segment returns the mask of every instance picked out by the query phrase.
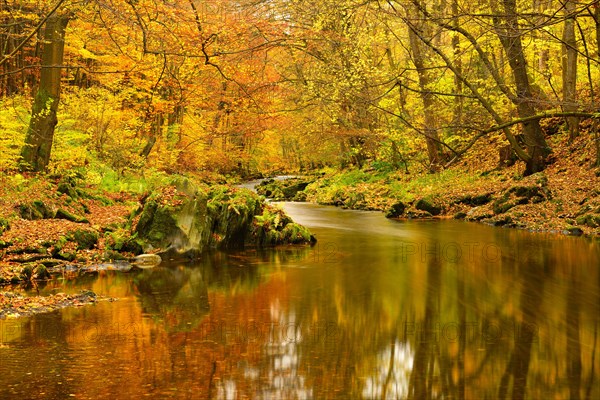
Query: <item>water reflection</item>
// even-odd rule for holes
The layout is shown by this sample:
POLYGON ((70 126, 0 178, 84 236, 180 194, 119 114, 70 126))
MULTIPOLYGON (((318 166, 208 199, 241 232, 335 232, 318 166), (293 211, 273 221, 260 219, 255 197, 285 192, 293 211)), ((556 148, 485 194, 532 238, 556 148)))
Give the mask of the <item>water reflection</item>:
POLYGON ((210 309, 208 298, 208 289, 202 277, 201 269, 191 269, 184 266, 172 266, 168 268, 147 269, 134 276, 133 283, 139 294, 138 297, 143 313, 163 322, 168 332, 175 332, 185 330, 190 330, 197 326, 210 309))
POLYGON ((409 379, 414 363, 414 352, 408 343, 399 342, 396 338, 390 346, 381 352, 378 356, 378 363, 373 375, 367 378, 362 393, 362 397, 366 399, 400 399, 407 398, 409 394, 409 379))
POLYGON ((297 219, 312 226, 320 241, 316 247, 283 247, 272 250, 206 254, 196 265, 165 265, 156 269, 125 273, 106 272, 87 275, 76 281, 49 283, 42 291, 76 291, 85 288, 120 300, 89 307, 67 309, 33 318, 0 321, 0 398, 98 398, 133 399, 151 396, 162 398, 365 398, 369 399, 486 398, 598 398, 600 362, 597 350, 600 307, 600 249, 597 242, 447 221, 415 222, 386 221, 379 213, 355 213, 335 208, 285 203, 297 219))

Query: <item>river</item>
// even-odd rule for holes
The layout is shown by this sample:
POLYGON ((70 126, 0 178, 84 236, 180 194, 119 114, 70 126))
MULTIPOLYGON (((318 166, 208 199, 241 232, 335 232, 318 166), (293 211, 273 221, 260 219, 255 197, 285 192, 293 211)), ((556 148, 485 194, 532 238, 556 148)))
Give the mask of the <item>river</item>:
POLYGON ((73 280, 56 280, 39 289, 41 293, 76 292, 85 288, 116 300, 24 318, 0 321, 0 398, 43 399, 139 399, 143 398, 212 399, 266 398, 271 399, 315 398, 364 399, 443 398, 469 399, 524 398, 600 398, 600 357, 598 353, 600 304, 599 241, 492 227, 456 221, 387 221, 381 213, 356 211, 302 203, 280 204, 296 221, 307 225, 318 239, 318 245, 208 254, 193 264, 163 264, 154 269, 124 273, 105 271, 73 280))

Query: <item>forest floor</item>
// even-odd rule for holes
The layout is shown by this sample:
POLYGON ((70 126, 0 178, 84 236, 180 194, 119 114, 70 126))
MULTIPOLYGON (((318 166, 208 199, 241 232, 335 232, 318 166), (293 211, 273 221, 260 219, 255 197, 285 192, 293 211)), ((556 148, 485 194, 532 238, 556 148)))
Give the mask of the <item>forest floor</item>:
POLYGON ((0 319, 22 317, 66 307, 94 304, 102 298, 89 291, 72 294, 57 293, 49 296, 29 296, 26 289, 34 289, 43 285, 43 281, 51 279, 51 271, 60 271, 62 276, 77 275, 84 267, 109 261, 134 257, 133 253, 113 250, 132 212, 139 204, 135 195, 128 193, 117 193, 101 192, 93 188, 79 187, 61 178, 28 176, 19 174, 2 174, 0 178, 0 319))

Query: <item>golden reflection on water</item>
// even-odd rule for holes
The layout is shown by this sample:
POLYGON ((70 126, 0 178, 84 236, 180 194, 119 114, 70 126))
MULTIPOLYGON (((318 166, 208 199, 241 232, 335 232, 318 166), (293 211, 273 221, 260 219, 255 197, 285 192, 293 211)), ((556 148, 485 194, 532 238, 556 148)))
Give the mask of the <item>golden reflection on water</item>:
POLYGON ((165 265, 156 269, 122 274, 112 272, 85 276, 75 282, 49 284, 43 291, 75 291, 85 288, 120 300, 23 319, 0 321, 0 398, 90 399, 183 398, 197 399, 284 398, 363 398, 367 399, 478 398, 600 398, 598 340, 600 297, 600 251, 597 241, 531 233, 449 221, 400 223, 383 219, 378 213, 359 213, 308 205, 286 205, 298 220, 312 226, 320 242, 316 247, 285 247, 274 250, 208 254, 195 265, 165 265))

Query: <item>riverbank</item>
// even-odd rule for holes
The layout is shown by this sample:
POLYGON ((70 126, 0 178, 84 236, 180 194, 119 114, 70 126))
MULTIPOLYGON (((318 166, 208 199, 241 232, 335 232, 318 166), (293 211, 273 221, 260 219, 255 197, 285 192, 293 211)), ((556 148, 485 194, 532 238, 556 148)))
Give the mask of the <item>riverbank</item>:
POLYGON ((472 155, 448 169, 435 174, 428 173, 421 168, 415 167, 408 171, 393 171, 371 167, 338 171, 327 171, 322 177, 293 180, 286 184, 277 181, 265 183, 257 192, 279 199, 306 201, 352 209, 384 211, 387 217, 412 219, 425 218, 451 218, 540 232, 550 232, 573 235, 600 236, 600 169, 593 167, 595 157, 593 141, 583 135, 570 145, 566 143, 564 135, 551 136, 555 150, 545 171, 524 177, 522 173, 524 166, 520 161, 511 166, 498 167, 498 155, 484 151, 494 143, 480 143, 480 149, 475 148, 472 155))
MULTIPOLYGON (((210 248, 238 248, 246 246, 266 247, 288 244, 311 244, 316 240, 307 229, 295 223, 280 210, 268 205, 263 198, 248 190, 217 184, 208 185, 192 179, 179 176, 167 176, 159 182, 142 187, 139 191, 128 190, 109 191, 88 182, 84 175, 68 174, 52 176, 9 174, 2 174, 0 190, 0 285, 9 292, 26 287, 38 287, 58 273, 62 277, 75 277, 83 273, 111 270, 127 272, 132 269, 154 267, 164 260, 197 258, 210 248)), ((0 304, 0 318, 47 311, 71 304, 64 296, 38 297, 17 297, 3 294, 0 304), (15 301, 28 311, 13 310, 15 301), (39 307, 30 304, 44 305, 39 307)), ((77 304, 94 302, 76 300, 77 304)))

